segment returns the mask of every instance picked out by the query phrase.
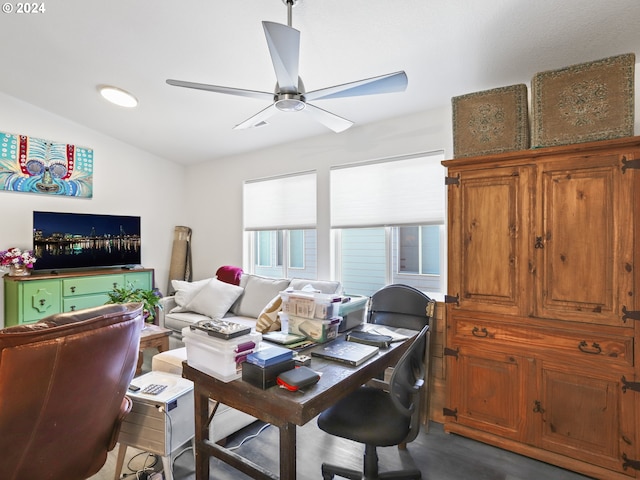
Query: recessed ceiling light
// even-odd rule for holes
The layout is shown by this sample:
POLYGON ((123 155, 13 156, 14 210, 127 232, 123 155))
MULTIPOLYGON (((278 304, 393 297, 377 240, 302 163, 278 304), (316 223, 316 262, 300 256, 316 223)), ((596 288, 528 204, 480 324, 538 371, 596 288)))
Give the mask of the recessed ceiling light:
POLYGON ((110 86, 99 86, 99 91, 103 98, 116 105, 128 108, 132 108, 137 106, 138 102, 136 97, 122 89, 116 87, 110 86))

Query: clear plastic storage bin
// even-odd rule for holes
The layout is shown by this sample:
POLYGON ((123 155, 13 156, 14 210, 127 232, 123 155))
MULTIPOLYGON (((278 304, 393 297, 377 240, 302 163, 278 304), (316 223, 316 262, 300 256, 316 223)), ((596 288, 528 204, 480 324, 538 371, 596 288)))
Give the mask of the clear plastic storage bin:
POLYGON ((341 301, 341 297, 337 295, 298 291, 285 291, 280 293, 282 300, 282 311, 289 315, 294 316, 311 319, 320 319, 325 320, 337 317, 341 301))
POLYGON ((227 382, 241 377, 241 367, 235 360, 244 354, 248 354, 251 350, 237 351, 243 348, 238 346, 250 342, 255 343, 254 351, 259 348, 262 337, 260 333, 255 332, 227 340, 212 337, 204 332, 185 327, 182 332, 187 354, 187 361, 189 365, 220 380, 227 382))
POLYGON ((306 318, 290 315, 284 312, 279 312, 280 320, 288 325, 288 333, 302 335, 315 342, 322 343, 336 338, 342 318, 338 317, 326 320, 306 318))

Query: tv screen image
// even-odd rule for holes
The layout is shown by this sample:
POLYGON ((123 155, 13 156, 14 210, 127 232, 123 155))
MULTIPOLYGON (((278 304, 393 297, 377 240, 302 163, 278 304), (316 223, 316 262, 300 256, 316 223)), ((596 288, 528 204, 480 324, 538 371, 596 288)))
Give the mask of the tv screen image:
POLYGON ((55 270, 64 269, 139 265, 141 261, 141 222, 139 216, 106 215, 33 211, 33 247, 37 260, 33 268, 37 270, 55 270))

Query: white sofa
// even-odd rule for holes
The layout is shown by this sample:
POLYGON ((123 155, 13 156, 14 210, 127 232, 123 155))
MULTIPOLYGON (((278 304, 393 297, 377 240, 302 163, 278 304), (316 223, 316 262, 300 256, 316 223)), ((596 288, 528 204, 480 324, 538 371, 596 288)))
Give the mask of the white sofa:
MULTIPOLYGON (((177 294, 160 299, 162 307, 159 316, 159 325, 172 330, 170 341, 171 350, 155 355, 152 359, 152 370, 182 374, 182 361, 187 359, 186 349, 182 340, 182 329, 192 324, 210 318, 202 313, 212 309, 220 312, 234 295, 234 290, 209 279, 196 282, 174 282, 177 294), (189 305, 201 311, 195 312, 190 310, 189 305), (222 289, 227 294, 219 294, 222 289)), ((299 291, 308 285, 321 292, 329 294, 342 294, 341 282, 298 279, 275 279, 249 274, 243 274, 240 281, 241 293, 225 314, 226 319, 249 326, 255 330, 257 319, 280 293, 290 287, 299 291)), ((218 408, 210 427, 210 440, 217 442, 256 420, 254 417, 221 404, 218 408)), ((271 309, 270 317, 274 313, 271 309)))
MULTIPOLYGON (((342 295, 342 287, 340 282, 332 281, 297 279, 277 279, 248 274, 242 274, 239 287, 243 290, 224 315, 226 319, 249 326, 255 329, 257 320, 262 312, 279 293, 290 287, 296 290, 300 290, 309 285, 322 293, 342 295)), ((162 308, 159 314, 159 325, 172 330, 170 341, 170 348, 183 347, 182 336, 183 328, 203 320, 208 320, 208 316, 203 314, 209 309, 216 308, 206 304, 206 300, 199 302, 188 294, 184 295, 179 289, 175 295, 162 298, 161 302, 162 308), (201 312, 194 312, 187 307, 191 304, 197 304, 201 312)), ((196 289, 199 283, 205 289, 211 284, 211 278, 195 282, 173 282, 178 286, 185 286, 190 285, 196 289)), ((199 297, 207 294, 206 290, 200 290, 199 297)), ((213 286, 209 291, 216 293, 213 286)), ((225 297, 221 301, 227 301, 229 297, 225 297)))

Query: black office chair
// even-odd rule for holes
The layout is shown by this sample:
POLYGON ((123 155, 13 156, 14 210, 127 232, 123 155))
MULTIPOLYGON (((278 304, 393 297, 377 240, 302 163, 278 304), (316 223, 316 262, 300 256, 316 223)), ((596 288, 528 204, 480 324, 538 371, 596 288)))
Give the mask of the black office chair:
POLYGON ((335 465, 322 463, 322 475, 324 480, 332 479, 336 474, 353 480, 396 479, 421 479, 421 473, 417 468, 378 474, 378 464, 377 447, 398 445, 412 441, 417 436, 420 426, 419 410, 421 389, 425 382, 424 356, 428 326, 425 326, 395 366, 389 384, 389 391, 369 386, 363 386, 339 401, 334 405, 320 414, 317 421, 319 428, 330 434, 365 444, 364 471, 362 472, 335 465))
POLYGON ((422 292, 414 287, 401 284, 391 284, 380 289, 372 295, 367 323, 379 324, 416 330, 421 330, 424 325, 429 324, 434 314, 435 302, 422 292))
MULTIPOLYGON (((430 326, 425 338, 425 355, 424 360, 427 377, 430 371, 431 343, 431 336, 434 329, 435 301, 419 290, 411 286, 400 284, 392 284, 384 287, 373 294, 371 298, 367 322, 370 323, 411 329, 419 331, 426 325, 430 326)), ((428 418, 430 407, 429 396, 429 385, 426 383, 422 396, 424 417, 422 419, 423 424, 428 428, 428 418)), ((383 380, 385 375, 383 371, 376 380, 383 380)), ((399 447, 404 449, 407 445, 402 443, 399 447)))

